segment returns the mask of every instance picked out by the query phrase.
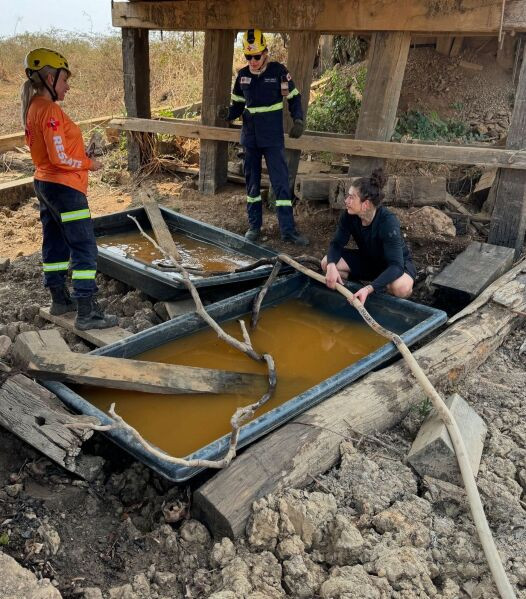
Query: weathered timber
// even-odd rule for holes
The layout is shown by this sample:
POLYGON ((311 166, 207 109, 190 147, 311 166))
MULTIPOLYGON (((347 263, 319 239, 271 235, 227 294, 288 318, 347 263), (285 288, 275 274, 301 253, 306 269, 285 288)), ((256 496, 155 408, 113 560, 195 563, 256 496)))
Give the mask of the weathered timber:
POLYGON ((78 336, 98 347, 104 346, 129 337, 132 333, 117 326, 105 329, 100 329, 82 330, 76 329, 75 324, 76 313, 73 312, 58 316, 50 314, 48 307, 40 309, 39 314, 41 317, 62 327, 73 332, 78 336))
POLYGON ((501 42, 498 46, 496 60, 499 65, 504 69, 510 71, 513 69, 515 60, 515 53, 517 38, 516 36, 512 36, 508 34, 505 34, 501 42))
MULTIPOLYGON (((494 184, 495 192, 495 201, 488 239, 490 243, 514 248, 516 258, 520 255, 524 241, 526 228, 526 173, 512 171, 508 169, 503 169, 498 172, 494 184)), ((505 149, 519 151, 526 146, 526 44, 515 97, 515 101, 505 149)))
POLYGON ((470 217, 470 221, 472 226, 485 236, 486 232, 484 226, 480 222, 476 222, 476 219, 472 218, 472 213, 460 202, 455 198, 448 193, 446 193, 447 205, 452 209, 460 213, 470 217))
MULTIPOLYGON (((149 31, 125 26, 122 29, 122 45, 124 88, 124 98, 127 116, 134 117, 151 118, 150 93, 149 39, 149 31)), ((145 133, 133 134, 128 134, 127 141, 128 169, 134 172, 150 160, 151 156, 150 150, 152 146, 151 135, 145 133)))
MULTIPOLYGON (((287 65, 295 84, 301 95, 301 102, 304 115, 304 123, 307 118, 311 83, 312 85, 313 67, 319 41, 319 32, 290 32, 289 37, 289 45, 287 61, 287 65)), ((289 187, 292 198, 295 180, 301 156, 301 150, 286 149, 286 156, 289 178, 289 187)), ((284 99, 284 109, 285 131, 289 131, 292 125, 292 121, 288 109, 287 101, 284 99)), ((271 201, 275 198, 272 189, 269 197, 271 201)))
POLYGON ((450 54, 453 42, 453 36, 438 36, 436 42, 436 51, 440 54, 445 56, 449 56, 450 54))
MULTIPOLYGON (((482 174, 479 180, 470 195, 470 198, 478 201, 480 197, 487 196, 494 182, 497 171, 497 169, 486 169, 482 174)), ((491 210, 489 211, 484 208, 485 211, 491 212, 491 210)))
MULTIPOLYGON (((393 32, 380 31, 373 34, 369 50, 366 82, 354 139, 361 140, 375 140, 388 142, 391 138, 396 124, 396 116, 404 73, 408 55, 411 37, 410 33, 401 31, 393 32)), ((348 172, 349 176, 368 176, 375 168, 383 166, 385 161, 379 157, 367 158, 354 156, 351 160, 348 172)))
POLYGON ((177 261, 180 261, 180 255, 169 229, 160 211, 158 203, 145 191, 139 190, 137 193, 144 207, 151 225, 158 244, 163 250, 177 261))
POLYGON ((38 337, 32 332, 18 334, 12 352, 20 363, 27 362, 27 370, 37 378, 87 384, 94 386, 163 394, 190 393, 242 393, 265 388, 266 378, 262 375, 143 361, 58 351, 46 346, 47 331, 40 331, 38 337))
MULTIPOLYGON (((217 126, 221 125, 226 128, 226 123, 220 120, 217 114, 219 107, 230 105, 230 99, 232 76, 232 66, 235 34, 231 31, 225 30, 205 31, 205 51, 203 57, 203 76, 201 118, 202 123, 206 125, 217 126)), ((202 139, 200 147, 199 191, 205 194, 214 194, 227 180, 228 143, 202 139)))
MULTIPOLYGON (((121 2, 114 1, 112 5, 112 23, 114 27, 134 27, 168 31, 220 29, 244 30, 256 25, 265 31, 317 31, 321 33, 388 31, 407 31, 427 33, 498 34, 501 24, 502 0, 490 0, 483 3, 466 0, 459 0, 445 10, 430 10, 428 0, 360 0, 351 3, 334 1, 304 0, 299 4, 281 2, 273 0, 253 5, 240 0, 219 3, 215 0, 196 0, 184 2, 173 0, 155 1, 121 2)), ((506 0, 503 26, 505 30, 526 31, 526 13, 523 0, 506 0)))
MULTIPOLYGON (((409 144, 354 139, 347 136, 317 132, 307 132, 299 139, 292 139, 285 135, 285 147, 305 151, 327 151, 335 153, 363 156, 372 156, 397 160, 410 160, 446 163, 447 164, 470 164, 489 167, 504 167, 510 169, 526 169, 526 151, 520 150, 514 151, 491 147, 443 145, 423 144, 425 143, 409 144)), ((142 131, 200 139, 209 139, 239 143, 240 139, 240 130, 236 128, 211 127, 194 122, 185 123, 122 117, 113 119, 110 123, 113 128, 129 131, 142 131)))
POLYGON ((449 54, 450 57, 455 57, 459 55, 461 53, 464 40, 465 39, 461 36, 455 36, 449 54))
MULTIPOLYGON (((244 534, 253 501, 284 488, 302 486, 334 465, 339 458, 339 447, 342 440, 356 433, 365 435, 389 429, 400 421, 412 406, 421 401, 422 391, 409 374, 408 365, 400 362, 368 375, 248 448, 229 468, 217 474, 194 493, 193 511, 195 515, 203 520, 216 537, 226 536, 235 537, 244 534)), ((487 304, 449 328, 431 342, 413 354, 434 386, 440 389, 457 383, 486 360, 496 349, 515 326, 520 315, 496 304, 487 304)), ((526 292, 522 292, 522 301, 514 307, 519 311, 526 309, 526 292)), ((522 280, 526 280, 526 275, 517 275, 522 280)))
MULTIPOLYGON (((430 476, 454 484, 463 485, 462 477, 455 452, 446 426, 436 411, 432 410, 421 426, 406 459, 421 476, 430 476)), ((461 395, 454 393, 444 400, 457 424, 461 432, 473 474, 477 476, 483 449, 484 441, 487 429, 482 419, 461 395)))
POLYGON ((6 206, 8 207, 13 206, 35 195, 33 182, 34 180, 32 176, 31 177, 27 177, 10 182, 0 183, 0 206, 6 206))
MULTIPOLYGON (((439 206, 447 204, 446 185, 446 179, 442 177, 418 177, 390 176, 384 189, 385 195, 384 204, 398 206, 416 206, 435 205, 439 206)), ((344 202, 350 186, 356 178, 331 178, 329 185, 329 203, 333 209, 341 209, 345 208, 344 202)))
POLYGON ((319 174, 317 175, 308 175, 298 176, 295 182, 294 193, 297 198, 301 200, 316 201, 328 201, 329 199, 330 187, 331 181, 338 177, 338 175, 325 175, 319 174))
POLYGON ((93 431, 88 428, 82 429, 71 429, 66 426, 73 423, 83 423, 98 424, 97 418, 81 415, 74 415, 66 411, 62 403, 55 395, 22 374, 16 374, 6 380, 0 388, 0 425, 69 471, 82 475, 82 471, 78 469, 77 458, 83 442, 93 435, 93 431))
POLYGON ((164 302, 169 318, 172 319, 180 315, 195 311, 195 304, 193 299, 182 299, 184 300, 172 301, 168 301, 164 302))
POLYGON ((479 242, 473 242, 433 279, 433 283, 436 287, 466 294, 470 299, 474 298, 512 266, 514 254, 513 249, 479 242))
POLYGON ((35 355, 39 355, 47 352, 59 355, 69 355, 71 352, 68 345, 56 329, 48 329, 40 331, 29 331, 22 334, 21 341, 16 346, 16 351, 14 355, 15 363, 17 366, 25 368, 33 361, 35 355))

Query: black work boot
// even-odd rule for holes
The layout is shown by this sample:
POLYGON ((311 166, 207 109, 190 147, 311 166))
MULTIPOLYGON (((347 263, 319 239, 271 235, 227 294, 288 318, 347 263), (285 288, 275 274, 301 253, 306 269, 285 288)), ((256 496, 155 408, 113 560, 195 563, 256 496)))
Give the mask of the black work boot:
POLYGON ((76 301, 71 298, 68 288, 65 286, 53 287, 49 287, 52 299, 52 303, 50 309, 50 314, 58 316, 71 312, 76 311, 77 308, 76 301))
POLYGON ((99 329, 109 328, 118 325, 118 318, 113 315, 105 315, 94 297, 90 296, 91 297, 82 297, 77 299, 77 316, 75 322, 75 327, 80 330, 99 329))
POLYGON ((300 246, 309 246, 309 241, 307 238, 296 231, 292 231, 294 232, 283 234, 282 237, 282 241, 293 243, 300 246))
POLYGON ((261 229, 259 228, 250 228, 245 234, 245 238, 249 241, 254 242, 258 240, 260 238, 261 234, 261 229))

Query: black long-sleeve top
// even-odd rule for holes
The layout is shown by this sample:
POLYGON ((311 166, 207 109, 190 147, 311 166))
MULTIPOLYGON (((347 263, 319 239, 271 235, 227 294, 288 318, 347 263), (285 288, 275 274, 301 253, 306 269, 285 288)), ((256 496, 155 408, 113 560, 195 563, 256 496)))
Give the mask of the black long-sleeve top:
POLYGON ((404 265, 408 262, 412 262, 412 257, 401 234, 399 221, 395 215, 383 206, 378 206, 373 221, 367 226, 363 225, 359 216, 355 215, 349 215, 346 210, 341 215, 335 235, 330 244, 327 257, 329 263, 337 263, 342 256, 342 251, 352 236, 356 243, 360 253, 369 264, 372 270, 384 269, 371 283, 374 290, 380 292, 384 291, 386 286, 401 276, 404 272, 404 265))

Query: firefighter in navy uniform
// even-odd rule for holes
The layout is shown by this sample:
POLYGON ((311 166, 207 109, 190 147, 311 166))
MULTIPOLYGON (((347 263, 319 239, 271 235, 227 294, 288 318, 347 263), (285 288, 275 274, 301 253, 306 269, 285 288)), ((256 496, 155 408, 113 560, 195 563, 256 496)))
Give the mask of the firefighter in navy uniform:
POLYGON ((247 205, 249 228, 245 235, 248 240, 255 241, 260 237, 262 224, 262 204, 260 190, 263 155, 265 158, 271 183, 275 193, 278 218, 282 240, 304 246, 309 244, 307 239, 297 232, 294 221, 287 166, 284 149, 283 104, 287 101, 293 124, 288 136, 295 138, 301 137, 304 129, 303 114, 301 103, 301 96, 285 66, 270 60, 264 34, 259 29, 252 29, 245 32, 243 39, 243 48, 248 65, 239 71, 233 89, 231 107, 220 109, 219 116, 231 122, 242 115, 243 124, 241 135, 241 142, 245 152, 244 168, 247 190, 247 205))

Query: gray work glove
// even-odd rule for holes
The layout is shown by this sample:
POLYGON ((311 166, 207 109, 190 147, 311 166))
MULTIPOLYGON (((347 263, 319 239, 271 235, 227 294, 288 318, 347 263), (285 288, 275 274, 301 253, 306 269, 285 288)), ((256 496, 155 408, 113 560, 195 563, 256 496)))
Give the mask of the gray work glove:
POLYGON ((295 119, 293 125, 290 130, 289 133, 289 137, 292 138, 300 138, 304 131, 304 124, 303 120, 299 119, 295 119))
POLYGON ((217 115, 219 119, 224 120, 228 120, 229 108, 226 106, 219 106, 217 110, 217 115))

